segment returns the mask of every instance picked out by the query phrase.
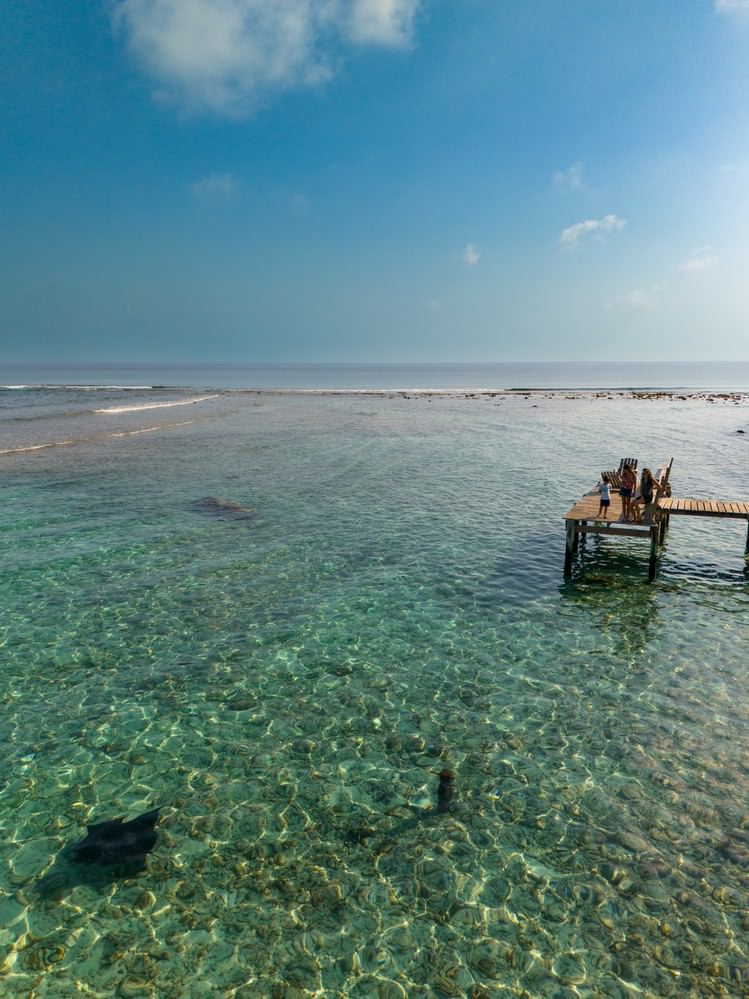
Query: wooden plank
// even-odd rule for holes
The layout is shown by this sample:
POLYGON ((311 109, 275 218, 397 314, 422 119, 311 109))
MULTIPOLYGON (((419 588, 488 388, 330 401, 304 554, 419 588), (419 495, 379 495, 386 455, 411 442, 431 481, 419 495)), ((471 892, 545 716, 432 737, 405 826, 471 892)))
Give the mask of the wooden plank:
MULTIPOLYGON (((664 514, 671 514, 723 518, 749 518, 749 502, 712 499, 703 499, 691 497, 665 497, 658 500, 658 507, 664 514)), ((596 493, 584 495, 564 516, 564 520, 598 520, 599 498, 596 493)), ((612 493, 608 522, 617 523, 621 515, 622 506, 619 494, 612 493)))
POLYGON ((650 526, 641 529, 612 521, 608 523, 597 523, 585 525, 580 525, 576 528, 576 532, 582 534, 591 534, 607 536, 621 536, 638 538, 646 540, 650 539, 650 526))

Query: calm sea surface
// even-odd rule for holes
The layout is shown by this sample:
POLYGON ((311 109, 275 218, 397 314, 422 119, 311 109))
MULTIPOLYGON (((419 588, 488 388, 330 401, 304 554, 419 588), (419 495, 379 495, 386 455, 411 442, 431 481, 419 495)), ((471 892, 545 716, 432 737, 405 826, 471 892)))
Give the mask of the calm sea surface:
POLYGON ((154 364, 127 366, 78 365, 52 366, 10 364, 0 365, 0 384, 65 384, 190 386, 199 388, 322 389, 342 390, 440 388, 448 389, 575 388, 638 388, 749 389, 749 361, 737 362, 665 363, 640 362, 618 363, 591 362, 447 364, 393 364, 202 365, 165 366, 154 364))
MULTIPOLYGON (((4 996, 258 997, 696 997, 749 995, 749 580, 744 559, 747 523, 673 518, 656 583, 646 583, 648 549, 642 542, 591 538, 565 584, 563 512, 626 454, 653 468, 674 456, 674 494, 749 499, 749 397, 695 395, 640 399, 612 394, 315 394, 224 391, 253 385, 255 370, 225 375, 80 370, 74 373, 4 371, 0 381, 49 386, 0 390, 3 570, 0 576, 0 993, 4 996), (142 869, 77 864, 68 849, 86 835, 86 825, 161 808, 156 844, 142 869), (438 809, 439 772, 452 771, 453 800, 438 809), (163 388, 64 388, 103 382, 163 388)), ((747 365, 654 373, 531 371, 453 371, 355 371, 265 382, 273 388, 469 388, 654 385, 749 389, 747 365)))

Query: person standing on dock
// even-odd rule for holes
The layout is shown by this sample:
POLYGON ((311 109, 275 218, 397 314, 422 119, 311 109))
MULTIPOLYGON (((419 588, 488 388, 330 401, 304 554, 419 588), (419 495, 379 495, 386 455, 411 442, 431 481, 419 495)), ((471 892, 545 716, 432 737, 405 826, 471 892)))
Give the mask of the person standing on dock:
POLYGON ((607 519, 607 515, 610 504, 610 480, 608 476, 602 475, 602 481, 599 485, 598 489, 600 496, 600 502, 598 514, 599 518, 607 519))
POLYGON ((631 516, 631 502, 634 495, 637 484, 637 478, 636 474, 630 465, 625 464, 622 470, 621 478, 620 495, 622 503, 622 514, 621 519, 625 522, 629 521, 631 516))

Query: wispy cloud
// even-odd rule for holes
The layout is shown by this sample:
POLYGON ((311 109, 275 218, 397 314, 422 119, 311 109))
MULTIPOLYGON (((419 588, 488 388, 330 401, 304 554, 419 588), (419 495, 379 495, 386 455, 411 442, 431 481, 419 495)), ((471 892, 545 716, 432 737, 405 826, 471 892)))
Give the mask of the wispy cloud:
POLYGON ((239 181, 229 173, 214 173, 194 182, 191 186, 192 193, 200 197, 214 197, 229 200, 236 194, 239 188, 239 181))
POLYGON ((626 221, 613 214, 609 214, 598 220, 587 220, 573 225, 562 230, 559 240, 561 245, 572 248, 578 245, 579 240, 588 235, 600 236, 605 233, 621 230, 626 225, 626 221))
POLYGON ((679 265, 678 270, 682 273, 692 273, 703 272, 710 269, 718 262, 710 251, 710 246, 708 245, 694 250, 688 259, 679 265))
POLYGON ((565 171, 558 171, 554 173, 553 178, 554 183, 557 188, 570 191, 579 190, 583 185, 583 176, 582 163, 578 161, 570 166, 565 171))
POLYGON ((343 15, 345 33, 355 42, 363 44, 376 44, 392 47, 401 47, 409 44, 412 36, 413 24, 420 0, 355 0, 350 5, 347 26, 345 11, 343 15))
POLYGON ((464 265, 471 267, 475 266, 479 262, 480 254, 478 247, 473 243, 468 243, 464 249, 461 260, 464 265))
POLYGON ((348 47, 372 45, 403 49, 413 40, 414 20, 423 0, 113 0, 113 24, 138 62, 158 84, 158 96, 190 111, 205 111, 231 116, 250 112, 274 95, 295 88, 320 85, 334 75, 348 47))
POLYGON ((605 309, 628 313, 648 312, 656 309, 658 305, 657 298, 658 293, 661 289, 660 285, 655 285, 650 289, 635 289, 605 304, 605 309))
POLYGON ((729 14, 734 13, 745 13, 749 14, 749 0, 715 0, 715 8, 716 12, 729 14))

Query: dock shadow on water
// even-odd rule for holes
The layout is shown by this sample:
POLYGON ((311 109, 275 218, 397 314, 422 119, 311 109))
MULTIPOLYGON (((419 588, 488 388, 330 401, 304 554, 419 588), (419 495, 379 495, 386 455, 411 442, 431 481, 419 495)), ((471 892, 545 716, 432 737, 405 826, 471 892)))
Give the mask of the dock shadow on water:
POLYGON ((482 613, 499 608, 525 607, 530 600, 553 594, 557 586, 554 565, 563 563, 563 541, 561 550, 558 536, 555 532, 545 530, 515 538, 511 549, 480 568, 451 563, 441 566, 440 576, 436 581, 437 593, 453 607, 482 613))

